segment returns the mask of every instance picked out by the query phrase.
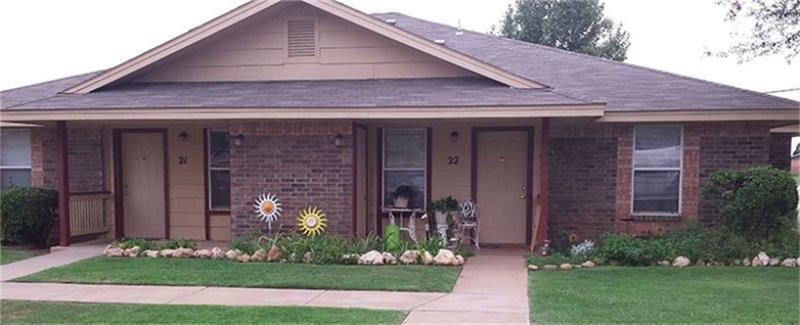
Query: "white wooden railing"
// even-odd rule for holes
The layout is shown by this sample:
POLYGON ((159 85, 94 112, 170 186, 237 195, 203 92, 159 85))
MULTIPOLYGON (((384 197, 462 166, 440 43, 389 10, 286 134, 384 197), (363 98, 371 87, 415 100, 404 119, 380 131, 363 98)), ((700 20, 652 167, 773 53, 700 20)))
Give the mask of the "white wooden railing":
POLYGON ((79 236, 107 232, 109 229, 109 205, 112 197, 111 193, 101 192, 100 193, 70 194, 70 230, 71 236, 79 236))

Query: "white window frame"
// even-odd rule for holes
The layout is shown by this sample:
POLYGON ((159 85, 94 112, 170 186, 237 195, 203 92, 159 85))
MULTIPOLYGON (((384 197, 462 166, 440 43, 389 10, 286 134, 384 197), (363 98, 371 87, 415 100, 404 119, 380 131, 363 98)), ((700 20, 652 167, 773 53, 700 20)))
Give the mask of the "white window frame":
MULTIPOLYGON (((18 171, 21 170, 26 170, 30 173, 32 173, 32 164, 26 165, 2 165, 2 162, 0 162, 0 173, 6 170, 18 171)), ((27 133, 28 145, 29 151, 33 149, 31 148, 30 135, 30 130, 26 129, 5 129, 1 131, 7 133, 9 132, 14 133, 14 132, 21 133, 27 133)), ((32 186, 32 184, 27 184, 27 186, 32 186)), ((28 160, 32 163, 32 159, 28 160)))
POLYGON ((425 187, 422 192, 423 198, 421 209, 427 209, 428 201, 429 199, 427 194, 429 185, 428 182, 428 172, 427 163, 430 157, 428 157, 429 145, 427 138, 430 136, 427 128, 384 128, 381 135, 381 151, 381 165, 381 177, 382 181, 380 192, 381 190, 381 207, 386 208, 386 187, 387 183, 386 181, 387 177, 386 176, 388 171, 423 171, 425 182, 425 187), (386 165, 387 160, 386 157, 386 137, 390 130, 408 130, 423 131, 425 138, 425 145, 424 152, 426 161, 422 169, 416 168, 387 168, 386 165))
POLYGON ((685 138, 683 125, 669 124, 653 124, 649 125, 639 125, 634 127, 632 149, 632 163, 631 170, 632 170, 630 183, 631 193, 630 212, 632 216, 669 216, 674 217, 682 215, 683 181, 684 171, 683 173, 685 138), (677 212, 658 212, 654 211, 638 212, 634 210, 635 196, 635 178, 637 171, 676 171, 679 173, 678 210, 677 212), (652 128, 655 127, 675 127, 680 129, 680 155, 679 159, 680 163, 678 167, 636 167, 636 145, 637 141, 636 136, 638 129, 647 128, 652 128))
POLYGON ((212 133, 219 133, 223 132, 227 135, 229 131, 224 129, 209 129, 206 133, 206 160, 207 178, 208 182, 207 187, 207 198, 208 210, 211 212, 227 212, 231 210, 230 205, 226 208, 215 208, 212 204, 213 200, 212 193, 213 189, 212 184, 212 175, 211 177, 213 171, 228 171, 229 175, 231 170, 230 165, 227 167, 212 167, 211 156, 212 152, 211 147, 212 143, 211 139, 212 133))

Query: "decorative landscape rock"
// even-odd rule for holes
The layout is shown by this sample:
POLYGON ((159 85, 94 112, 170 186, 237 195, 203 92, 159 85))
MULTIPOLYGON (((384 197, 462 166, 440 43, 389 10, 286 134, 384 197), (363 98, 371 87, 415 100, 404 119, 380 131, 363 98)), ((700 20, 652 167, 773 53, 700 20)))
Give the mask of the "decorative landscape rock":
POLYGON ((123 255, 129 257, 133 258, 138 257, 141 251, 141 248, 138 246, 134 246, 134 247, 127 249, 125 249, 123 255))
POLYGON ((106 250, 105 255, 109 257, 122 257, 124 253, 124 250, 120 248, 116 247, 113 247, 106 250))
POLYGON ((175 249, 172 255, 173 258, 183 259, 185 258, 189 258, 193 257, 194 253, 194 250, 190 248, 177 248, 179 249, 175 249))
POLYGON ((159 256, 159 251, 153 250, 145 250, 143 253, 143 255, 149 258, 158 258, 159 256))
POLYGON ((267 257, 267 252, 266 252, 262 249, 258 249, 251 257, 251 261, 254 262, 261 262, 266 261, 267 257))
POLYGON ((769 261, 768 265, 771 266, 779 266, 781 264, 781 260, 778 258, 770 258, 769 261))
POLYGON ((237 250, 228 250, 225 255, 226 258, 230 260, 238 260, 239 257, 243 255, 243 254, 241 251, 237 250))
POLYGON ((238 262, 243 263, 248 263, 252 260, 251 259, 250 255, 246 254, 241 254, 237 259, 238 262))
POLYGON ((342 256, 342 262, 345 264, 357 264, 360 257, 358 254, 346 254, 342 256))
POLYGON ((560 269, 565 270, 572 270, 573 268, 573 266, 572 265, 568 263, 565 263, 560 265, 560 269))
POLYGON ((665 266, 670 266, 671 264, 672 263, 668 260, 662 260, 657 263, 657 265, 664 267, 665 266))
POLYGON ((220 259, 226 256, 224 252, 221 248, 217 247, 213 247, 211 251, 211 259, 220 259))
POLYGON ((434 259, 431 253, 427 251, 424 251, 422 255, 422 261, 424 265, 429 265, 433 264, 434 260, 434 259))
POLYGON ((746 258, 742 260, 742 265, 747 267, 751 266, 751 260, 747 258, 746 258))
POLYGON ((528 266, 528 270, 535 271, 536 271, 540 268, 538 266, 533 264, 529 264, 528 266))
POLYGON ((280 258, 280 250, 278 246, 273 245, 270 249, 267 255, 267 261, 270 262, 275 262, 279 260, 280 258))
POLYGON ((384 264, 388 264, 392 265, 397 264, 397 260, 392 254, 388 252, 385 252, 382 254, 383 258, 384 264))
POLYGON ((702 267, 706 266, 707 265, 705 261, 701 258, 696 261, 695 266, 702 267))
POLYGON ((117 248, 114 245, 110 244, 108 245, 104 248, 104 249, 102 253, 102 255, 107 255, 110 249, 115 248, 117 248))
POLYGON ((440 249, 438 253, 434 259, 434 263, 437 265, 446 266, 456 266, 460 264, 452 251, 445 249, 440 249))
POLYGON ((786 258, 781 264, 781 266, 786 267, 795 267, 797 264, 797 260, 793 258, 786 258))
POLYGON ((419 251, 413 250, 406 250, 408 251, 403 252, 399 259, 400 263, 407 265, 416 264, 418 263, 420 256, 420 255, 419 251))
POLYGON ((309 264, 313 263, 314 256, 312 252, 306 252, 303 256, 303 261, 304 263, 309 264))
POLYGON ((590 269, 595 267, 595 263, 591 261, 587 261, 581 264, 582 269, 583 268, 585 268, 590 269))
POLYGON ((691 263, 691 262, 687 257, 683 256, 679 256, 674 260, 673 265, 674 267, 678 267, 681 268, 689 266, 691 263))
POLYGON ((554 265, 550 265, 548 264, 543 266, 544 270, 550 271, 557 270, 558 268, 558 266, 554 265))
POLYGON ((763 252, 759 252, 757 256, 753 258, 751 265, 755 267, 760 266, 768 266, 770 258, 769 257, 766 253, 762 251, 763 252))
POLYGON ((170 249, 162 249, 159 254, 163 257, 168 258, 172 257, 174 253, 174 250, 170 249))
POLYGON ((212 255, 212 252, 209 250, 201 249, 203 250, 198 250, 193 253, 193 255, 195 258, 204 259, 210 259, 212 255))
POLYGON ((380 252, 373 250, 359 257, 358 264, 363 265, 382 265, 383 263, 383 256, 380 252))
POLYGON ((465 262, 465 258, 461 255, 456 255, 456 258, 459 264, 459 265, 463 265, 465 262))

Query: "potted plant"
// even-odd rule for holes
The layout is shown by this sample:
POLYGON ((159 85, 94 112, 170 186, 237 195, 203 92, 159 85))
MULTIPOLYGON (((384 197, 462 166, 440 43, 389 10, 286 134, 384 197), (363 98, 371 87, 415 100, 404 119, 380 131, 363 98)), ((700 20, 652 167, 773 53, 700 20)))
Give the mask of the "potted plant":
POLYGON ((394 208, 408 208, 409 201, 411 201, 417 194, 415 189, 409 186, 405 185, 400 185, 402 186, 397 187, 393 193, 394 208))
POLYGON ((429 214, 433 214, 435 218, 436 225, 446 225, 448 216, 452 213, 458 211, 459 207, 458 205, 458 201, 451 196, 431 202, 428 208, 429 214))

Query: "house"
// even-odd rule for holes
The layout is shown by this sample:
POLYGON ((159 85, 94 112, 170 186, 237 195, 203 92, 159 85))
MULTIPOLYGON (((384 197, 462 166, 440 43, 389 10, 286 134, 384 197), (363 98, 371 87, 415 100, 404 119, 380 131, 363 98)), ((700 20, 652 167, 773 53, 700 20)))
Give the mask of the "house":
POLYGON ((321 207, 328 217, 328 232, 355 237, 380 232, 389 220, 381 207, 392 206, 392 193, 403 184, 417 192, 410 206, 423 209, 430 201, 447 196, 475 199, 480 209, 482 242, 525 246, 568 231, 593 239, 608 231, 639 233, 656 232, 698 221, 713 224, 716 216, 698 192, 711 173, 720 169, 772 164, 788 170, 789 158, 784 152, 793 133, 771 133, 773 129, 798 124, 800 109, 798 102, 660 71, 463 30, 395 13, 369 15, 331 0, 254 0, 112 68, 2 92, 1 121, 24 126, 3 130, 5 140, 28 143, 29 151, 19 151, 32 185, 59 189, 62 246, 79 237, 100 233, 112 237, 183 238, 225 240, 232 236, 266 231, 267 225, 254 214, 254 199, 264 193, 276 193, 284 208, 279 223, 292 224, 300 211, 309 206, 321 207))

